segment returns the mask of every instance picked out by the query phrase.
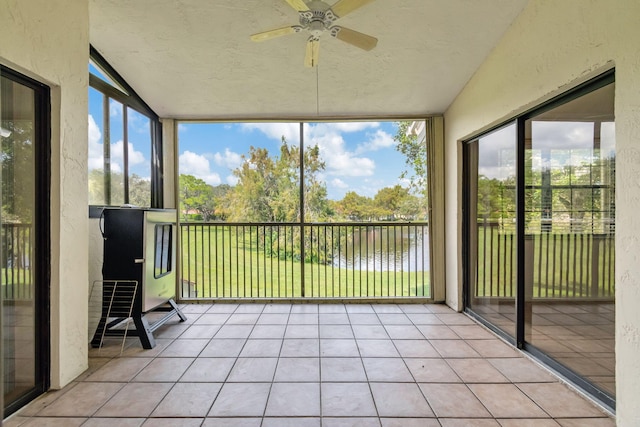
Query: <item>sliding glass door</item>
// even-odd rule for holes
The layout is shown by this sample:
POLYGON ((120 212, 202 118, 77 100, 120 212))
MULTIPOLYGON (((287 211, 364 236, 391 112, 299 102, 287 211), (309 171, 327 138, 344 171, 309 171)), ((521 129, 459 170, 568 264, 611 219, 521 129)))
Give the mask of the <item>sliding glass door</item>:
POLYGON ((48 339, 48 268, 49 164, 49 150, 48 89, 32 80, 0 66, 0 104, 1 180, 0 193, 1 201, 0 272, 2 303, 2 352, 4 415, 8 415, 33 398, 46 390, 48 381, 49 358, 48 339))
POLYGON ((609 406, 615 406, 615 347, 614 343, 615 285, 615 138, 613 73, 608 73, 515 119, 512 123, 464 143, 465 221, 465 309, 519 347, 527 351, 609 406))

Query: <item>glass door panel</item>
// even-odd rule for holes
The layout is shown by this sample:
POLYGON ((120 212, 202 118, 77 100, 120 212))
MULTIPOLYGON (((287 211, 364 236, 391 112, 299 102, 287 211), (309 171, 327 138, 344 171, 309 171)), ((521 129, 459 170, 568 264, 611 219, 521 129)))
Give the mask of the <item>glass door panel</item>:
POLYGON ((469 266, 467 270, 467 307, 509 335, 515 337, 516 257, 516 194, 515 190, 516 178, 516 125, 512 124, 471 142, 466 147, 466 153, 468 208, 467 218, 468 258, 469 266))
POLYGON ((534 117, 525 122, 525 257, 525 339, 547 355, 611 395, 615 395, 614 314, 615 161, 614 118, 613 110, 614 84, 610 84, 534 117))
POLYGON ((38 193, 41 166, 36 166, 39 153, 46 152, 40 144, 44 143, 39 115, 43 89, 27 84, 27 79, 14 74, 4 72, 0 79, 0 122, 1 174, 0 199, 2 204, 0 246, 0 278, 2 298, 3 382, 5 417, 27 401, 44 391, 44 374, 48 362, 48 352, 41 346, 43 309, 41 305, 44 297, 41 271, 42 249, 37 231, 42 224, 39 219, 41 204, 49 199, 38 193))

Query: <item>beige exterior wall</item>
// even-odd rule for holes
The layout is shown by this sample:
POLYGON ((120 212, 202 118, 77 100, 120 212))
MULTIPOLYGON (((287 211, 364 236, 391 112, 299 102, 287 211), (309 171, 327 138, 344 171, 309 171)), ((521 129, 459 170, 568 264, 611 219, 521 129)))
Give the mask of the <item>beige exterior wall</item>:
POLYGON ((446 162, 447 304, 461 310, 461 164, 460 141, 494 124, 499 123, 614 66, 616 71, 615 111, 616 117, 617 179, 616 207, 616 337, 617 421, 619 426, 640 426, 640 267, 640 217, 635 213, 640 211, 640 45, 640 3, 636 0, 531 0, 497 46, 447 111, 445 117, 446 162))
POLYGON ((0 62, 51 87, 52 138, 51 161, 52 165, 51 186, 51 382, 53 388, 63 387, 87 368, 87 244, 87 114, 89 19, 87 0, 3 0, 0 11, 0 62))

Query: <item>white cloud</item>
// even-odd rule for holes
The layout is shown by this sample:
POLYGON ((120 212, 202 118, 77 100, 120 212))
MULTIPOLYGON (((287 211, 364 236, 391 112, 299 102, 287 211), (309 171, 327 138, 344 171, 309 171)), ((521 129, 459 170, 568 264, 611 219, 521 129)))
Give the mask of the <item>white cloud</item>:
POLYGON ((226 177, 226 181, 229 185, 234 186, 238 183, 239 179, 234 175, 229 175, 226 177))
POLYGON ((242 123, 241 125, 242 129, 251 131, 256 130, 260 131, 268 137, 275 140, 280 141, 283 136, 290 143, 299 141, 300 129, 299 123, 242 123))
POLYGON ((392 135, 382 130, 378 130, 373 134, 368 134, 369 140, 363 143, 358 145, 356 152, 361 153, 369 151, 376 151, 381 149, 390 147, 396 145, 392 135))
MULTIPOLYGON (((104 168, 104 159, 102 135, 99 127, 92 116, 88 114, 88 166, 89 170, 104 168)), ((111 171, 117 173, 123 172, 123 166, 124 162, 123 149, 124 144, 122 139, 110 145, 111 161, 111 171)), ((136 151, 133 143, 129 143, 128 161, 130 167, 146 163, 147 161, 142 152, 136 151)))
POLYGON ((122 104, 112 99, 111 99, 109 103, 109 114, 111 118, 117 117, 122 115, 123 108, 122 104))
POLYGON ((235 169, 241 165, 243 161, 242 157, 240 154, 233 152, 226 148, 224 154, 218 153, 213 154, 213 159, 217 165, 224 166, 230 169, 235 169))
POLYGON ((316 145, 319 147, 321 158, 325 161, 327 173, 336 176, 368 176, 373 175, 375 168, 375 163, 369 158, 358 156, 353 152, 347 150, 345 142, 343 138, 337 131, 330 132, 317 126, 311 127, 307 146, 312 146, 316 145))
POLYGON ((89 170, 98 169, 103 169, 103 149, 101 140, 102 136, 100 129, 90 113, 88 116, 88 164, 89 170))
POLYGON ((219 174, 211 171, 209 161, 205 156, 194 153, 190 151, 186 151, 179 156, 179 169, 181 174, 187 174, 203 180, 208 184, 213 185, 218 185, 222 182, 219 174))
POLYGON ((349 188, 349 185, 347 184, 342 180, 338 178, 334 178, 336 179, 331 180, 331 186, 335 187, 336 188, 344 189, 349 188))
POLYGON ((381 124, 378 122, 368 122, 333 122, 321 123, 310 126, 317 128, 321 131, 326 132, 358 132, 367 129, 371 129, 378 128, 381 124))

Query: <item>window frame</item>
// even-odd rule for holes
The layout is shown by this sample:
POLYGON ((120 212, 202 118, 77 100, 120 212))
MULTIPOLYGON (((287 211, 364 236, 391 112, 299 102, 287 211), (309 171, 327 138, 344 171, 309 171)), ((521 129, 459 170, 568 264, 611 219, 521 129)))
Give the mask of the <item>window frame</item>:
MULTIPOLYGON (((101 93, 107 107, 103 112, 103 123, 110 123, 109 100, 113 99, 123 105, 123 118, 124 126, 127 127, 127 109, 129 108, 148 118, 150 122, 150 134, 151 140, 150 153, 151 191, 150 208, 162 208, 164 204, 163 194, 164 176, 162 142, 162 127, 159 117, 123 78, 94 47, 90 45, 90 61, 115 83, 118 87, 114 86, 89 71, 89 89, 93 89, 101 93)), ((124 203, 129 204, 129 180, 128 147, 129 141, 126 129, 123 136, 124 151, 123 156, 124 168, 124 203)), ((104 206, 115 206, 110 203, 110 189, 107 189, 107 203, 103 205, 89 205, 89 218, 98 218, 104 206)), ((105 161, 103 168, 105 175, 105 181, 110 180, 110 174, 105 161)))

